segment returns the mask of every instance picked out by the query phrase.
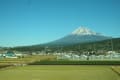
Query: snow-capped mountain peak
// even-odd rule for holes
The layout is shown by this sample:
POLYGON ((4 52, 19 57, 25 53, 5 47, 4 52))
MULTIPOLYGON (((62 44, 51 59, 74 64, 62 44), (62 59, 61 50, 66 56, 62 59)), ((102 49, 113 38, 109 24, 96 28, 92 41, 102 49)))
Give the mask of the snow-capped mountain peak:
POLYGON ((71 33, 74 35, 96 35, 97 33, 92 31, 89 29, 85 27, 80 27, 71 33))
POLYGON ((83 27, 80 27, 74 31, 70 34, 66 36, 65 36, 62 38, 56 40, 47 44, 48 45, 54 45, 59 46, 70 45, 84 43, 93 42, 105 40, 110 39, 108 36, 105 36, 101 34, 95 32, 87 28, 83 27))

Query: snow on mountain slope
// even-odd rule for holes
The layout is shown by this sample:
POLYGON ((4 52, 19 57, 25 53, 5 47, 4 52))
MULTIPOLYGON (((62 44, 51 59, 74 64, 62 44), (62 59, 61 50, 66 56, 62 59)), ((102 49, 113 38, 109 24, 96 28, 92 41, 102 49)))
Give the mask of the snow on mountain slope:
POLYGON ((69 45, 73 44, 82 43, 92 42, 105 40, 110 39, 110 37, 102 35, 92 31, 92 30, 89 29, 84 27, 81 27, 77 29, 70 34, 60 39, 58 39, 54 41, 47 43, 47 45, 69 45))
POLYGON ((71 33, 74 35, 97 35, 97 33, 90 30, 90 29, 84 27, 80 27, 71 33))

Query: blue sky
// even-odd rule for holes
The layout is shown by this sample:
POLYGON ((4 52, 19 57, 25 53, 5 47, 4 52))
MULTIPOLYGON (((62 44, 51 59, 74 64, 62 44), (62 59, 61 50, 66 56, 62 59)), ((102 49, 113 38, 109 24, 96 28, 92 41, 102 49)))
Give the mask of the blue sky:
POLYGON ((94 31, 99 32, 103 34, 108 36, 119 37, 120 35, 120 0, 0 0, 0 46, 15 46, 30 45, 44 43, 58 39, 64 36, 69 34, 74 30, 80 26, 84 26, 94 31))

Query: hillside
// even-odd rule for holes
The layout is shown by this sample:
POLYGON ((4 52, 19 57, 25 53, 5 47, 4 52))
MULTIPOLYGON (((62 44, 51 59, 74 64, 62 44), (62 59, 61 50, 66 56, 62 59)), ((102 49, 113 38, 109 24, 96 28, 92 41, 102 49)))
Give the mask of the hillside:
POLYGON ((116 51, 120 51, 120 38, 113 38, 115 39, 110 40, 112 39, 101 41, 95 42, 85 43, 81 44, 77 44, 70 46, 68 46, 64 47, 64 50, 67 51, 71 51, 69 50, 76 51, 96 51, 100 50, 109 51, 113 50, 116 51))
POLYGON ((84 43, 93 42, 105 40, 110 39, 110 37, 102 35, 103 34, 97 33, 85 27, 80 27, 78 28, 71 33, 61 38, 54 41, 43 44, 43 46, 63 46, 72 45, 80 43, 84 43))
POLYGON ((30 46, 24 46, 11 48, 12 50, 25 51, 41 51, 56 52, 61 52, 65 51, 63 52, 70 51, 82 52, 89 51, 110 51, 112 50, 119 51, 120 47, 120 38, 113 38, 106 36, 103 35, 99 33, 93 31, 87 28, 83 27, 80 27, 78 28, 68 35, 65 35, 67 36, 61 38, 54 41, 43 44, 34 45, 30 46))
MULTIPOLYGON (((118 51, 120 52, 120 38, 114 38, 111 40, 112 39, 101 41, 96 42, 84 43, 77 44, 66 46, 55 46, 47 47, 47 50, 50 50, 51 52, 58 51, 76 51, 80 52, 83 51, 96 50, 96 51, 99 50, 106 50, 107 51, 112 50, 112 46, 113 44, 113 50, 118 51), (111 43, 112 41, 112 44, 111 43)), ((26 51, 40 51, 45 50, 46 47, 44 46, 25 46, 23 47, 17 47, 11 48, 11 50, 26 51)))

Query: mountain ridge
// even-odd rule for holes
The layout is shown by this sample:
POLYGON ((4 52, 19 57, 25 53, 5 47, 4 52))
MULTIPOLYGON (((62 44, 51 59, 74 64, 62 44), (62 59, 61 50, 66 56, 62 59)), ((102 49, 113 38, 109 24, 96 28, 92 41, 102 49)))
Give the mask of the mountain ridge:
POLYGON ((25 46, 11 48, 11 50, 26 51, 41 51, 45 50, 46 47, 50 49, 52 52, 61 50, 62 47, 62 51, 79 51, 77 52, 81 51, 94 50, 95 47, 95 50, 99 50, 97 51, 102 50, 106 50, 107 51, 112 50, 111 47, 111 40, 113 44, 114 49, 113 47, 113 49, 116 51, 119 51, 120 53, 120 47, 119 42, 120 44, 120 38, 114 38, 110 39, 101 41, 92 42, 84 43, 79 43, 70 45, 62 46, 47 46, 39 45, 25 46))
POLYGON ((61 45, 61 47, 74 45, 75 44, 79 44, 88 43, 102 41, 110 39, 114 39, 111 37, 105 36, 97 33, 87 28, 83 27, 80 27, 68 35, 65 36, 61 38, 47 43, 34 45, 28 46, 24 46, 29 48, 25 48, 27 49, 30 48, 31 49, 37 48, 39 51, 39 48, 44 49, 46 47, 60 47, 61 45))
POLYGON ((53 45, 61 45, 61 46, 74 44, 81 43, 91 42, 100 41, 108 39, 110 39, 110 37, 102 35, 99 33, 97 33, 85 27, 80 27, 78 28, 70 34, 66 36, 65 36, 62 38, 58 39, 54 41, 43 44, 44 45, 48 46, 53 45))

